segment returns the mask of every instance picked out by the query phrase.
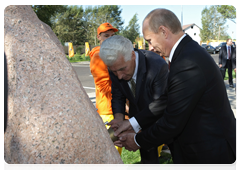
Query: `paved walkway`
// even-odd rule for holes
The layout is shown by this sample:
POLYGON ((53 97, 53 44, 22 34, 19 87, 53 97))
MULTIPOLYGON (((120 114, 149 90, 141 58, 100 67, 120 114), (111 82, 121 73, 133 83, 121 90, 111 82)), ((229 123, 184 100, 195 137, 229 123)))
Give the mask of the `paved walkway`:
POLYGON ((236 116, 236 79, 233 79, 234 88, 230 88, 229 85, 228 80, 223 81, 225 82, 225 83, 228 96, 232 109, 236 118, 237 114, 236 116))

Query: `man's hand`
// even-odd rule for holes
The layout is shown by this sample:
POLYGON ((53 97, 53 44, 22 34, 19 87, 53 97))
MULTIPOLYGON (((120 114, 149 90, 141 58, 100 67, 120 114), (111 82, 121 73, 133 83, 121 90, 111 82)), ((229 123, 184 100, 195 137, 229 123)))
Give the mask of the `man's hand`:
POLYGON ((115 132, 117 130, 119 126, 118 123, 123 121, 124 119, 124 114, 120 113, 116 113, 114 116, 114 119, 106 125, 112 126, 111 127, 115 132))
POLYGON ((120 125, 122 121, 123 123, 123 120, 115 119, 112 120, 112 121, 107 124, 107 125, 111 126, 111 128, 115 131, 118 129, 119 125, 119 123, 120 125))
POLYGON ((114 132, 114 136, 118 136, 121 132, 127 131, 131 131, 134 132, 132 127, 129 121, 130 120, 123 120, 125 121, 118 122, 117 125, 118 127, 116 131, 114 132))
POLYGON ((120 134, 119 137, 120 137, 119 140, 121 142, 121 146, 126 148, 126 149, 130 151, 134 151, 134 152, 138 150, 139 149, 141 148, 135 143, 134 139, 135 133, 122 133, 124 134, 120 134))
POLYGON ((236 68, 234 70, 236 73, 236 68))
MULTIPOLYGON (((130 129, 128 130, 121 133, 120 133, 119 137, 121 135, 122 136, 127 135, 129 133, 135 133, 133 129, 130 129)), ((123 147, 121 142, 122 141, 118 140, 114 142, 114 146, 115 145, 119 147, 123 147)))

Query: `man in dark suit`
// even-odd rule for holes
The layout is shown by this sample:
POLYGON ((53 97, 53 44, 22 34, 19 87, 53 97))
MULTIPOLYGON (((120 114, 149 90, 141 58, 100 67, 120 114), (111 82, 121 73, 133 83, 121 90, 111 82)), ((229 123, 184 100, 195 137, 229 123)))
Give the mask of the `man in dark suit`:
MULTIPOLYGON (((168 66, 164 59, 163 59, 158 55, 150 51, 133 49, 131 41, 124 37, 115 35, 109 38, 102 43, 100 50, 100 57, 109 68, 109 72, 112 82, 112 108, 114 116, 114 120, 108 124, 114 128, 113 124, 121 122, 124 120, 125 106, 126 99, 129 99, 129 115, 130 119, 126 121, 132 123, 137 121, 142 123, 137 128, 133 129, 136 134, 139 130, 143 130, 155 122, 161 115, 157 114, 153 111, 149 105, 154 105, 155 100, 159 98, 163 94, 166 87, 166 84, 168 72, 168 66)), ((158 157, 157 146, 156 146, 149 150, 140 149, 141 159, 141 163, 155 164, 159 163, 158 157)))
POLYGON ((229 83, 229 87, 234 87, 233 84, 232 74, 233 66, 233 55, 235 51, 235 49, 232 45, 232 39, 227 39, 226 44, 226 45, 221 47, 221 49, 219 53, 219 65, 220 69, 222 67, 224 68, 223 77, 224 80, 225 76, 226 68, 228 69, 229 83))
MULTIPOLYGON (((135 151, 140 148, 147 150, 164 143, 168 144, 173 158, 174 163, 206 164, 233 163, 236 159, 236 120, 233 114, 227 95, 225 85, 218 67, 212 58, 197 42, 193 41, 191 37, 183 33, 180 22, 174 13, 165 9, 157 9, 150 12, 143 21, 143 34, 145 39, 158 51, 163 55, 169 57, 170 65, 170 70, 168 78, 167 93, 167 106, 161 118, 156 123, 140 133, 136 134, 131 133, 118 135, 122 131, 127 127, 120 126, 114 133, 119 136, 121 143, 119 146, 123 146, 129 150, 135 151)), ((158 100, 162 100, 165 95, 163 95, 158 100)))
POLYGON ((233 51, 232 58, 232 63, 233 69, 236 74, 236 85, 235 89, 236 93, 236 100, 237 98, 237 47, 235 47, 233 51))

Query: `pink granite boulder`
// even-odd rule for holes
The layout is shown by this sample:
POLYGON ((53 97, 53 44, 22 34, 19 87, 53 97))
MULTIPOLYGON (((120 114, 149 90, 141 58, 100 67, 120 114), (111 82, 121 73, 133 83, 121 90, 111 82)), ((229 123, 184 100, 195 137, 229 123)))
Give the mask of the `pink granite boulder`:
POLYGON ((4 158, 7 163, 28 164, 26 163, 49 164, 57 164, 61 163, 70 164, 111 164, 122 163, 119 153, 115 148, 104 125, 102 120, 88 97, 71 65, 65 56, 62 45, 61 44, 49 26, 40 21, 30 6, 7 6, 4 12, 4 50, 7 57, 9 93, 8 100, 8 124, 6 132, 4 136, 4 158))

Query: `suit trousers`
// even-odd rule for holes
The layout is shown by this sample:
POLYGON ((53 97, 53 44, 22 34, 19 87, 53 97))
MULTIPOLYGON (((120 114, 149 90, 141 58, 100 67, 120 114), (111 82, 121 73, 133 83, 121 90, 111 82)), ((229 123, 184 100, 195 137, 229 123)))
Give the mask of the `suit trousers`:
POLYGON ((229 84, 233 84, 232 75, 232 61, 231 60, 227 60, 226 64, 224 68, 225 69, 223 77, 224 80, 225 77, 226 67, 228 70, 229 84))
POLYGON ((142 164, 159 164, 158 152, 158 148, 156 147, 153 148, 149 150, 140 149, 141 161, 142 164))

